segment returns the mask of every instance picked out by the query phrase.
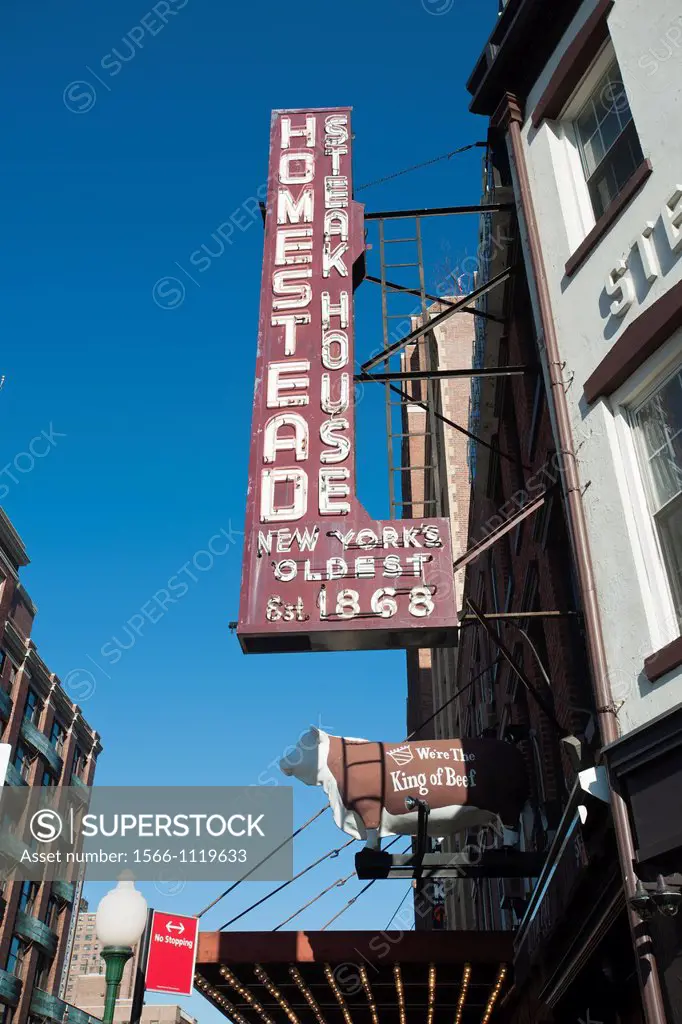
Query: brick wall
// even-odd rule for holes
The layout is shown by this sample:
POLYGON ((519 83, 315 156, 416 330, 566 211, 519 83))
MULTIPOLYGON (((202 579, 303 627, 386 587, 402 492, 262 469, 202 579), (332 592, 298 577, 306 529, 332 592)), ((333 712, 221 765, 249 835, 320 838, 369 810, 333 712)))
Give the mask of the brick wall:
MULTIPOLYGON (((507 295, 509 319, 493 346, 497 363, 530 367, 525 375, 485 380, 482 386, 481 437, 504 452, 480 458, 473 486, 469 527, 469 544, 479 541, 519 511, 522 505, 546 488, 552 492, 543 509, 506 534, 466 568, 464 590, 486 613, 575 611, 572 561, 560 487, 560 463, 556 457, 544 382, 536 370, 534 339, 528 294, 523 280, 517 280, 507 295)), ((520 827, 522 849, 547 849, 575 774, 561 750, 558 731, 505 661, 485 672, 499 657, 499 649, 471 619, 460 631, 457 689, 482 676, 459 700, 456 727, 462 735, 486 735, 504 738, 509 724, 524 726, 527 734, 518 743, 527 765, 530 796, 520 827)), ((496 623, 496 630, 533 685, 553 708, 559 724, 579 734, 587 725, 592 701, 579 617, 537 618, 496 623)), ((509 884, 493 879, 470 887, 476 927, 487 928, 512 927, 522 907, 511 898, 509 884)), ((490 837, 477 836, 474 842, 491 842, 490 837)))

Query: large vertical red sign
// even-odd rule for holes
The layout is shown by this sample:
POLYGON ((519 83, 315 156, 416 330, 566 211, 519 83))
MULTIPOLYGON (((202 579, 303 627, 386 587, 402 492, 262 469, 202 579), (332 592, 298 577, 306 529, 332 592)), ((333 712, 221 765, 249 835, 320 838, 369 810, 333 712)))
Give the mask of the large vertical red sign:
POLYGON ((272 118, 262 286, 240 613, 238 635, 246 653, 443 646, 456 642, 456 617, 449 522, 444 519, 372 521, 357 499, 355 481, 353 291, 364 275, 364 208, 352 200, 351 113, 349 108, 275 111, 272 118))

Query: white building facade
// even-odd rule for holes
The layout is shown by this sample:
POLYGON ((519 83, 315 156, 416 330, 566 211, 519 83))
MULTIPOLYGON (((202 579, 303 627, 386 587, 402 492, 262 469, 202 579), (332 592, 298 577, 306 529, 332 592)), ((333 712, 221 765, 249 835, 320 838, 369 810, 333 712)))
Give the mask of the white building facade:
POLYGON ((675 0, 621 0, 611 5, 585 0, 528 98, 522 134, 562 361, 604 632, 610 684, 623 734, 682 703, 682 661, 652 681, 644 662, 680 637, 682 586, 682 330, 661 307, 672 291, 679 310, 682 256, 682 6, 675 0), (533 116, 561 62, 597 9, 606 7, 607 36, 583 78, 554 119, 533 116), (633 195, 611 221, 607 212, 632 185, 633 195))

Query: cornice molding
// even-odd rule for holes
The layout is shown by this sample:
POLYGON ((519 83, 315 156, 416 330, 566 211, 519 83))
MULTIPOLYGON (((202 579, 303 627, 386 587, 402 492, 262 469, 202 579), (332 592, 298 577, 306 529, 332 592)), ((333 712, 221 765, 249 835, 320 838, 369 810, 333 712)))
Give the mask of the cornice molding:
POLYGON ((25 548, 24 544, 9 518, 1 507, 0 510, 0 547, 6 554, 16 570, 20 567, 28 565, 30 561, 25 548))
POLYGON ((26 660, 32 679, 36 682, 43 688, 45 695, 49 696, 51 685, 51 672, 37 652, 34 642, 29 640, 27 645, 28 651, 26 660))
POLYGON ((15 662, 18 669, 23 667, 28 655, 28 641, 19 631, 14 624, 11 619, 7 618, 4 623, 3 638, 3 643, 7 650, 7 652, 15 662))

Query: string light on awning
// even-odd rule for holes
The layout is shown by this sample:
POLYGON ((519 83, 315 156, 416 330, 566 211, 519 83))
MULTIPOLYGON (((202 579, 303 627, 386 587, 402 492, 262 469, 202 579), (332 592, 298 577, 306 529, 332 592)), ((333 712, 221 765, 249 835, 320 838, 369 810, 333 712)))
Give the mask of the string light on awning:
POLYGON ((326 1024, 326 1021, 317 1002, 298 969, 293 965, 289 965, 289 972, 311 1009, 315 1017, 318 1024, 326 1024))
POLYGON ((225 1011, 228 1017, 236 1024, 249 1024, 249 1022, 243 1017, 232 1003, 225 997, 221 997, 221 1001, 219 1004, 225 1011))
POLYGON ((495 984, 489 996, 485 1011, 480 1024, 488 1024, 496 1002, 499 996, 501 990, 508 970, 507 965, 501 963, 495 984))
POLYGON ((395 964, 393 968, 395 986, 397 995, 400 1024, 406 1024, 406 1015, 404 993, 403 983, 399 964, 395 964))
POLYGON ((428 984, 427 1019, 427 1024, 433 1024, 435 1010, 436 992, 436 968, 433 963, 429 965, 428 984))
POLYGON ((344 1018, 345 1024, 353 1024, 351 1016, 342 994, 337 983, 333 971, 328 963, 324 965, 324 972, 329 985, 338 1003, 344 1018))
POLYGON ((379 1017, 366 969, 364 965, 360 965, 359 971, 362 984, 365 992, 369 1007, 372 1020, 372 1024, 379 1024, 379 1017))
POLYGON ((463 1010, 466 999, 467 992, 470 981, 472 968, 470 964, 466 963, 464 967, 460 991, 455 1018, 455 1024, 461 1024, 463 1010))
POLYGON ((298 1018, 278 988, 271 980, 260 964, 254 964, 254 973, 258 979, 265 987, 268 992, 277 1002, 289 1020, 290 1024, 299 1024, 298 1018))
POLYGON ((196 974, 194 980, 196 988, 209 999, 233 1021, 233 1024, 250 1024, 231 1002, 217 989, 208 982, 200 975, 196 974))
POLYGON ((226 981, 258 1014, 261 1018, 264 1024, 275 1024, 273 1018, 267 1013, 262 1005, 252 994, 247 987, 243 985, 230 969, 223 965, 220 968, 220 974, 226 981))

